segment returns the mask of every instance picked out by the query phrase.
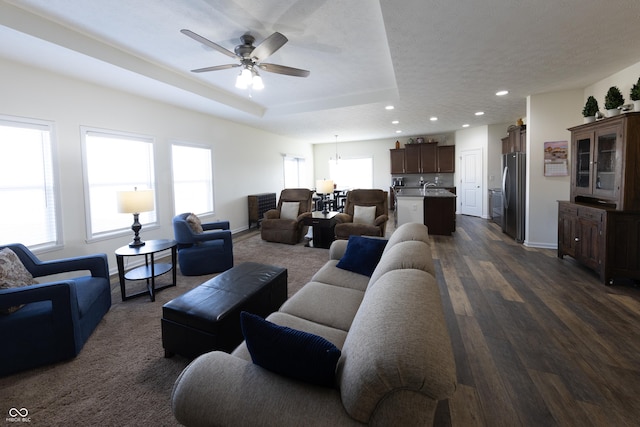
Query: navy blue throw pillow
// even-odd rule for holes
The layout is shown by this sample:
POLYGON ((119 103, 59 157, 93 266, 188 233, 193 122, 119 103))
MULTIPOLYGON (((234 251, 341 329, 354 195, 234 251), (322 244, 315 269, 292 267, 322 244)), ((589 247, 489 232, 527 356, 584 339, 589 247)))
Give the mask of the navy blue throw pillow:
POLYGON ((241 325, 247 347, 251 355, 253 363, 278 374, 303 381, 323 386, 331 387, 335 385, 335 376, 336 366, 342 352, 334 344, 319 336, 272 323, 253 314, 242 311, 241 316, 241 325))
POLYGON ((354 235, 349 237, 347 247, 344 254, 336 266, 340 268, 370 277, 375 269, 381 257, 388 240, 354 235))

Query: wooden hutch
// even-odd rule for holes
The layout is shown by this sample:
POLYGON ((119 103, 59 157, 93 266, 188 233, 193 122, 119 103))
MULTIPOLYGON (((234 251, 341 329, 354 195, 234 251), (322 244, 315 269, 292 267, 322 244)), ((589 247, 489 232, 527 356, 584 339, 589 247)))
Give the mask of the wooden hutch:
POLYGON ((640 112, 632 112, 571 128, 571 178, 570 201, 559 201, 558 228, 558 258, 568 255, 597 272, 604 284, 613 284, 615 279, 621 278, 639 280, 640 274, 640 112))

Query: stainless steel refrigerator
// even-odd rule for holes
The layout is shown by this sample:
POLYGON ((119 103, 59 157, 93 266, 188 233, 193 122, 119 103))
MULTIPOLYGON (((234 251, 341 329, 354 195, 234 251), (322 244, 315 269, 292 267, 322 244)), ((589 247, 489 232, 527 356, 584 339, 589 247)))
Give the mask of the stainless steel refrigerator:
POLYGON ((525 238, 525 210, 526 174, 526 157, 525 153, 511 153, 503 155, 502 197, 503 195, 503 221, 502 230, 518 242, 523 242, 525 238))

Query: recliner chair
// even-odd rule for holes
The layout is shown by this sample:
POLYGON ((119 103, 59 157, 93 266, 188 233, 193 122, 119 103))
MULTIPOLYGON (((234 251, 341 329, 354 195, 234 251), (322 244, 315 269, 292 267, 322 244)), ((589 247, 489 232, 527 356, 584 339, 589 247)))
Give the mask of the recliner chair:
POLYGON ((339 213, 336 217, 335 235, 336 239, 347 239, 352 235, 359 235, 385 237, 386 229, 386 225, 388 218, 388 192, 378 189, 356 189, 348 192, 346 198, 344 213, 339 213), (365 210, 369 207, 375 207, 375 211, 367 218, 358 217, 357 212, 359 215, 361 210, 365 210))
POLYGON ((313 193, 310 189, 302 188, 282 189, 276 210, 272 209, 264 213, 264 218, 261 224, 261 236, 263 240, 274 242, 290 244, 296 244, 300 242, 307 227, 303 224, 304 217, 311 215, 313 193), (298 202, 297 210, 289 212, 288 208, 295 205, 298 202))
POLYGON ((196 276, 226 271, 233 267, 233 247, 229 221, 219 221, 207 223, 202 223, 194 216, 200 228, 195 232, 187 220, 191 213, 183 213, 173 217, 173 224, 175 239, 178 245, 178 262, 181 273, 186 276, 196 276))
MULTIPOLYGON (((0 247, 0 249, 9 248, 15 253, 24 267, 34 278, 64 273, 90 271, 88 275, 23 286, 0 289, 0 308, 3 312, 0 316, 0 340, 2 347, 0 354, 0 377, 20 371, 61 361, 75 357, 111 306, 111 292, 108 263, 106 254, 87 255, 71 258, 48 261, 41 261, 23 244, 12 244, 0 247), (9 308, 21 307, 14 311, 9 308)), ((7 271, 13 269, 7 257, 3 262, 3 281, 16 285, 17 279, 7 277, 7 271)))

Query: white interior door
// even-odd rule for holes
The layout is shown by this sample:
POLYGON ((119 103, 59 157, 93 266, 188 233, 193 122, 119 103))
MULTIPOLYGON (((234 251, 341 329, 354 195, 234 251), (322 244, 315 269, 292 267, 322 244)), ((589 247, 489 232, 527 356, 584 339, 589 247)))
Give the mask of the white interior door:
POLYGON ((458 197, 460 204, 460 213, 466 215, 482 217, 483 207, 483 197, 484 191, 482 177, 483 177, 482 148, 461 151, 461 159, 460 189, 458 192, 458 197))

